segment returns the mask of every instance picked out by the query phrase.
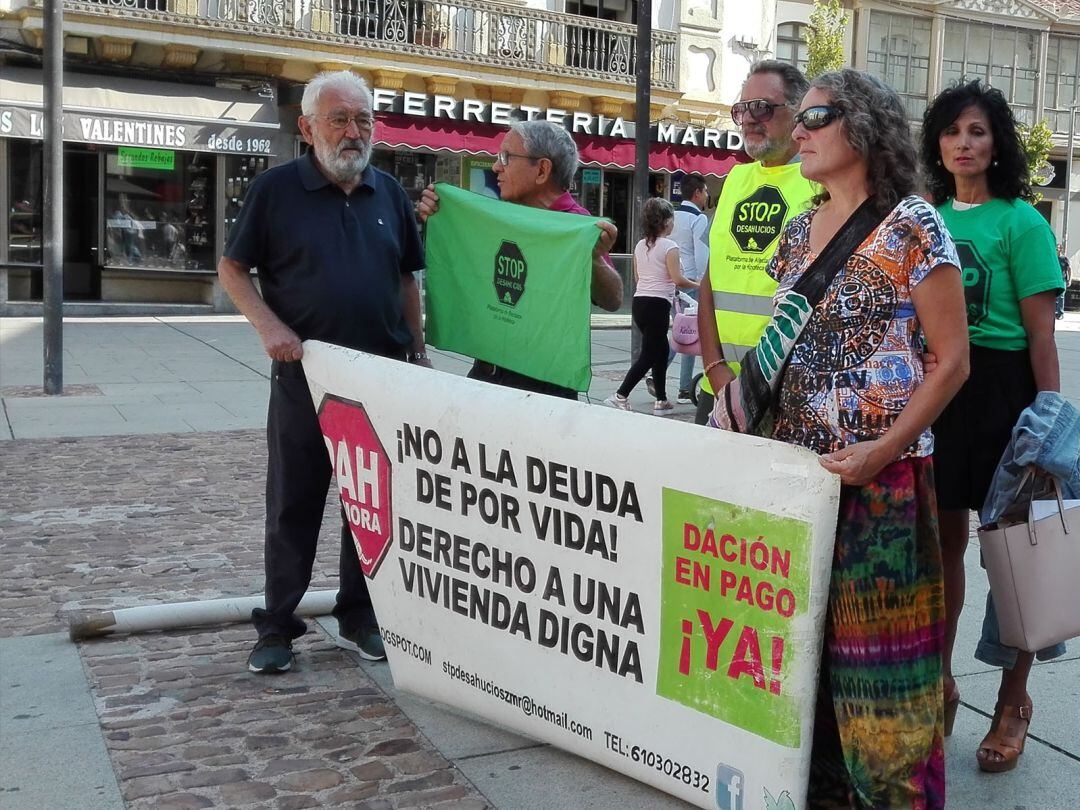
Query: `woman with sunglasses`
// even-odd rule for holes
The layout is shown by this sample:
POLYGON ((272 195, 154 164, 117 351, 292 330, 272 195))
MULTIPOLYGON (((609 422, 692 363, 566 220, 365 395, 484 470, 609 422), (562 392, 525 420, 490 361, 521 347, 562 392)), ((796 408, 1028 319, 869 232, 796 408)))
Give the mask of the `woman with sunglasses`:
POLYGON ((868 74, 845 69, 815 78, 794 119, 803 175, 822 186, 813 208, 790 221, 767 272, 778 280, 777 302, 788 293, 835 236, 858 247, 818 264, 809 272, 822 274, 838 267, 792 350, 777 394, 773 438, 817 451, 822 466, 840 476, 842 485, 826 622, 808 802, 809 807, 940 808, 944 806, 943 717, 941 663, 944 611, 940 551, 936 528, 930 426, 967 375, 967 342, 963 319, 963 294, 956 251, 935 210, 912 192, 917 162, 905 111, 896 93, 868 74), (920 351, 923 334, 938 358, 938 367, 924 374, 920 351))
MULTIPOLYGON (((922 161, 930 195, 957 244, 963 264, 969 336, 971 376, 934 425, 934 465, 944 566, 947 618, 944 659, 947 734, 960 699, 952 673, 952 652, 965 592, 964 557, 969 535, 969 510, 981 510, 996 469, 1021 412, 1034 401, 1038 391, 1060 391, 1059 365, 1054 336, 1055 297, 1064 289, 1054 236, 1047 222, 1027 201, 1032 199, 1026 159, 1011 110, 1001 92, 974 81, 947 88, 926 108, 922 137, 922 161)), ((982 636, 974 657, 1003 671, 992 726, 976 752, 979 768, 992 773, 1013 769, 1022 753, 1033 706, 1026 684, 1035 655, 1001 645, 993 603, 988 597, 982 636)), ((1041 661, 1062 655, 1064 644, 1038 652, 1041 661)))

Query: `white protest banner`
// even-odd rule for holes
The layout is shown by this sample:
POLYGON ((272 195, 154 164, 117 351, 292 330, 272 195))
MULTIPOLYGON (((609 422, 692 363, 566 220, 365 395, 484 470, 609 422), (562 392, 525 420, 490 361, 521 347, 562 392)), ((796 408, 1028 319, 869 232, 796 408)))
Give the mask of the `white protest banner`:
POLYGON ((774 442, 508 389, 309 341, 303 363, 398 687, 470 711, 505 727, 566 749, 706 808, 793 810, 805 806, 816 680, 840 486, 810 452, 774 442))

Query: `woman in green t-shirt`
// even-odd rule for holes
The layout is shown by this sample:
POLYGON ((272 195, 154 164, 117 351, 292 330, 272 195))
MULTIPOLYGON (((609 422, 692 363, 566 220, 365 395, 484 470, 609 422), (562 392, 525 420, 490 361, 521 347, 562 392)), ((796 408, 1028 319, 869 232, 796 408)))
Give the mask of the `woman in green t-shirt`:
MULTIPOLYGON (((934 465, 944 566, 947 623, 944 655, 946 732, 950 732, 959 697, 950 663, 965 590, 964 554, 969 536, 969 510, 981 509, 995 470, 1019 416, 1041 390, 1059 391, 1059 364, 1054 338, 1055 298, 1063 287, 1053 233, 1045 220, 1028 201, 1032 198, 1027 165, 1011 110, 1002 94, 976 81, 956 84, 941 93, 926 110, 922 134, 922 158, 929 192, 955 242, 962 268, 970 342, 970 378, 934 425, 934 465)), ((992 602, 988 598, 987 615, 976 657, 1003 670, 992 727, 976 752, 980 769, 994 772, 1012 770, 1022 752, 1032 710, 1027 681, 1034 655, 1000 645, 992 602)), ((1064 647, 1040 651, 1040 659, 1062 654, 1064 647)))

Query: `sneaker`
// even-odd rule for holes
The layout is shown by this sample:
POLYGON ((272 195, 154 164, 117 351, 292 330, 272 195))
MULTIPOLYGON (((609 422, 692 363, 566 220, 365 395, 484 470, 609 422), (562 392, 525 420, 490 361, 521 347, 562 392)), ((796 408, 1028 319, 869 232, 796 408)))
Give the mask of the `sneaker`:
POLYGON ((281 636, 275 635, 269 635, 258 640, 248 659, 248 669, 252 672, 262 674, 281 673, 291 669, 294 657, 291 641, 281 636))
POLYGON ((655 415, 666 415, 674 409, 669 400, 664 399, 655 401, 653 410, 655 415))
POLYGON ((358 653, 362 659, 373 661, 379 661, 386 660, 385 648, 377 627, 366 627, 353 631, 344 631, 339 629, 339 635, 336 641, 338 647, 358 653))
POLYGON ((646 387, 649 393, 649 395, 656 398, 655 383, 652 375, 646 375, 646 387))
POLYGON ((690 390, 683 389, 678 392, 677 399, 678 404, 690 404, 693 402, 690 390))
POLYGON ((632 408, 627 398, 615 394, 604 400, 604 404, 614 408, 632 412, 632 408))

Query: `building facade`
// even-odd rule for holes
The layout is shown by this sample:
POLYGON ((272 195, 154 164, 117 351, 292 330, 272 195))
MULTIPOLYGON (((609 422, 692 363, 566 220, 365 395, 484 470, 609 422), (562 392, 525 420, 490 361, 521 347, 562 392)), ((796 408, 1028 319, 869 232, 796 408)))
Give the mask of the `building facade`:
MULTIPOLYGON (((637 3, 632 0, 529 0, 521 2, 450 0, 64 0, 65 300, 123 304, 177 304, 218 311, 230 308, 216 281, 215 266, 250 181, 268 167, 292 159, 304 150, 296 123, 303 84, 322 69, 350 69, 365 77, 374 91, 377 117, 373 163, 395 175, 414 197, 430 182, 451 182, 482 192, 491 190, 490 166, 502 134, 514 119, 544 117, 572 131, 583 161, 572 193, 593 213, 612 218, 620 228, 619 254, 626 254, 633 219, 634 99, 637 3)), ((654 193, 678 197, 680 175, 699 170, 717 182, 742 155, 740 138, 725 113, 749 65, 772 30, 772 4, 759 0, 733 10, 718 0, 662 0, 654 4, 650 170, 654 193)), ((42 213, 42 0, 0 0, 0 212, 0 314, 30 312, 41 295, 42 213)))
MULTIPOLYGON (((1080 190, 1080 172, 1070 158, 1070 122, 1080 108, 1080 4, 1074 0, 948 0, 936 3, 900 1, 857 0, 848 4, 849 22, 846 42, 851 65, 880 77, 901 95, 913 123, 919 123, 929 100, 944 88, 962 78, 979 78, 1004 92, 1018 121, 1028 125, 1044 120, 1054 133, 1054 149, 1050 158, 1055 174, 1039 191, 1044 199, 1037 205, 1063 243, 1068 238, 1068 251, 1074 262, 1080 246, 1080 208, 1067 192, 1080 190)), ((806 55, 792 41, 807 23, 812 6, 806 3, 778 0, 774 49, 779 58, 794 62, 806 55)))

